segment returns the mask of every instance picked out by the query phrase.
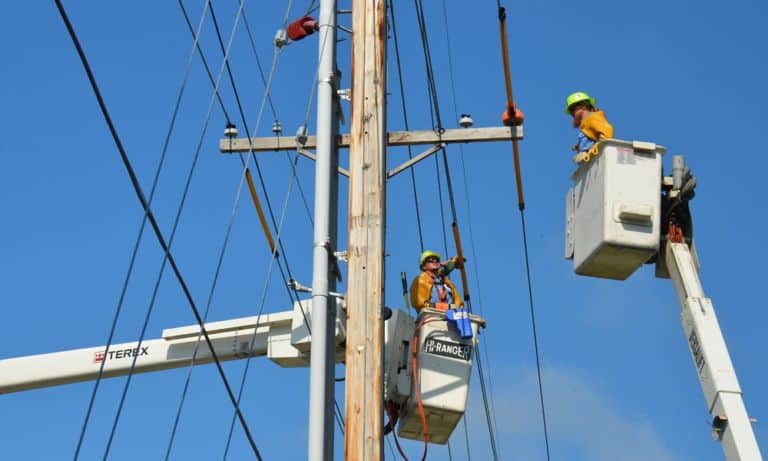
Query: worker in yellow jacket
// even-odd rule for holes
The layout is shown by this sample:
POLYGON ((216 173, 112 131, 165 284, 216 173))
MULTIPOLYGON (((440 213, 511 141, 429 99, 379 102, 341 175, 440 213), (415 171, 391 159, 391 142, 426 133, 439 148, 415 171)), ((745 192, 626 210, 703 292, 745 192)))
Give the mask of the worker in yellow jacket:
POLYGON ((410 295, 412 306, 418 311, 425 307, 434 307, 445 311, 449 306, 460 307, 464 305, 459 293, 454 284, 448 279, 447 274, 456 267, 457 259, 453 258, 441 263, 439 254, 433 251, 427 250, 420 254, 419 265, 422 272, 411 282, 410 295))
POLYGON ((604 138, 613 138, 614 134, 613 126, 607 120, 604 112, 596 108, 596 99, 584 92, 575 92, 567 97, 566 102, 565 113, 571 115, 573 127, 579 129, 579 133, 576 144, 572 148, 576 153, 573 159, 576 164, 587 160, 592 156, 596 155, 597 142, 604 138))

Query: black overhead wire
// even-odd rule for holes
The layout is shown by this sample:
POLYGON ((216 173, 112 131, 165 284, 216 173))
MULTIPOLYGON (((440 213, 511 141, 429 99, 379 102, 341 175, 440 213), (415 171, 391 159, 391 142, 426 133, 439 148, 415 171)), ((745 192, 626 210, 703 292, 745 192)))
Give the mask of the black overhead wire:
MULTIPOLYGON (((280 260, 279 255, 276 251, 273 256, 277 259, 279 271, 287 291, 292 302, 299 302, 299 296, 295 289, 291 289, 288 282, 293 279, 289 264, 287 255, 281 239, 279 231, 280 227, 277 223, 272 209, 261 169, 258 161, 251 150, 248 156, 253 158, 253 161, 256 166, 259 178, 273 225, 278 232, 277 241, 285 263, 285 269, 287 272, 287 278, 280 260)), ((258 54, 253 44, 253 40, 251 35, 251 43, 266 91, 265 95, 270 104, 273 113, 273 117, 277 120, 277 115, 269 93, 269 89, 279 53, 275 52, 269 79, 265 79, 258 54)), ((239 95, 234 79, 229 62, 227 60, 226 64, 230 81, 242 122, 246 131, 246 136, 250 140, 251 136, 239 95)), ((212 19, 220 47, 224 53, 222 38, 213 8, 212 2, 210 2, 209 7, 212 19)), ((334 408, 335 418, 341 432, 344 433, 344 422, 340 415, 340 409, 337 401, 334 399, 334 408)), ((245 378, 250 360, 250 356, 246 362, 246 366, 243 375, 243 380, 237 401, 239 402, 244 388, 245 378)), ((303 308, 300 307, 303 318, 309 334, 311 335, 311 328, 303 308)), ((234 418, 233 418, 227 442, 227 450, 233 433, 234 423, 234 418)), ((289 1, 284 21, 284 26, 287 22, 287 18, 291 7, 291 2, 289 1)), ((293 177, 299 178, 296 176, 295 163, 291 163, 293 177)), ((242 154, 240 155, 241 161, 244 165, 248 163, 247 159, 243 162, 242 154)), ((245 4, 239 0, 239 3, 243 9, 245 4)), ((261 109, 257 120, 261 120, 261 109)), ((254 329, 258 328, 258 322, 254 329)), ((305 208, 308 208, 305 201, 305 208)))
MULTIPOLYGON (((298 190, 309 221, 312 226, 315 224, 311 213, 307 198, 296 170, 296 166, 300 157, 297 153, 294 153, 294 158, 292 163, 289 156, 286 152, 286 157, 296 178, 296 185, 298 190)), ((253 52, 260 78, 266 88, 267 81, 259 55, 255 45, 255 41, 251 29, 247 20, 247 16, 244 11, 243 22, 252 52, 253 52)), ((276 109, 272 101, 271 95, 269 95, 269 102, 273 117, 276 122, 279 120, 276 109)), ((311 103, 314 94, 314 90, 310 97, 310 102, 307 107, 311 107, 311 103)), ((309 14, 312 4, 306 13, 309 14)), ((304 125, 307 126, 306 119, 304 125)), ((279 136, 280 132, 275 134, 279 136)), ((317 80, 314 78, 313 83, 317 80)))
POLYGON ((467 423, 466 412, 462 419, 463 426, 464 432, 467 461, 471 461, 471 454, 469 438, 468 424, 467 423))
MULTIPOLYGON (((402 112, 403 112, 404 127, 407 132, 410 129, 407 114, 404 86, 397 31, 396 22, 396 18, 394 10, 394 2, 389 0, 389 8, 391 17, 393 38, 396 58, 397 69, 400 91, 402 112)), ((417 191, 415 173, 413 168, 409 168, 413 193, 420 249, 423 252, 425 248, 424 246, 423 231, 420 213, 420 208, 417 191)), ((413 159, 413 154, 411 145, 407 146, 409 159, 413 159)))
MULTIPOLYGON (((278 261, 278 266, 283 280, 292 302, 299 302, 299 297, 297 292, 293 288, 293 294, 296 297, 291 296, 291 288, 289 288, 289 280, 293 280, 293 278, 288 261, 287 255, 283 246, 279 230, 277 232, 277 241, 285 263, 285 267, 288 275, 287 279, 278 255, 275 253, 275 257, 278 261)), ((238 96, 238 92, 234 79, 230 71, 229 75, 232 87, 241 116, 241 120, 245 127, 247 136, 249 140, 251 139, 243 109, 238 96)), ((266 188, 260 168, 257 160, 250 151, 248 155, 253 157, 265 197, 274 226, 279 229, 270 206, 266 188)), ((267 90, 266 94, 269 95, 269 87, 271 83, 271 74, 269 81, 265 79, 259 56, 253 43, 253 39, 248 29, 252 49, 255 56, 262 80, 267 90)), ((295 177, 311 223, 312 222, 307 203, 300 185, 295 167, 299 155, 296 155, 294 162, 288 162, 291 165, 293 177, 295 177)), ((338 426, 342 434, 344 433, 344 422, 340 415, 342 414, 337 400, 334 398, 334 416, 338 426)), ((213 12, 213 6, 211 2, 210 6, 213 22, 220 45, 222 44, 219 28, 213 12)), ((250 361, 250 356, 246 361, 246 366, 243 375, 243 380, 238 398, 239 403, 245 383, 245 375, 247 372, 250 361)), ((303 308, 300 307, 304 322, 309 334, 311 335, 311 327, 303 308)), ((234 426, 234 418, 230 427, 227 445, 228 450, 234 426)), ((268 96, 274 119, 277 120, 277 114, 270 96, 268 96)), ((276 62, 278 54, 276 52, 271 73, 274 72, 274 66, 276 62)), ((291 3, 290 1, 286 13, 287 18, 291 3)), ((258 328, 258 321, 254 329, 258 328)), ((241 5, 243 5, 242 0, 239 0, 241 5)), ((309 104, 311 106, 311 97, 309 104)))
MULTIPOLYGON (((300 299, 297 292, 289 287, 288 280, 293 279, 288 262, 286 253, 280 238, 280 231, 270 204, 269 198, 257 159, 254 156, 254 162, 256 165, 262 187, 272 220, 274 226, 278 229, 277 240, 285 262, 288 274, 287 278, 275 247, 273 254, 273 259, 277 259, 279 270, 291 302, 296 302, 300 299)), ((264 98, 268 101, 274 118, 277 120, 277 115, 275 107, 273 103, 269 89, 277 60, 278 53, 275 53, 270 74, 269 79, 265 78, 261 62, 255 47, 250 29, 247 25, 247 20, 244 13, 244 3, 239 1, 240 7, 243 11, 242 17, 249 37, 251 46, 254 53, 261 77, 262 81, 265 86, 265 94, 264 98)), ((224 55, 230 81, 237 104, 239 112, 249 140, 251 138, 243 108, 230 66, 229 62, 226 56, 223 40, 213 8, 212 2, 209 2, 208 7, 210 9, 212 19, 221 50, 224 55)), ((293 174, 291 179, 296 179, 296 183, 304 201, 310 221, 312 221, 300 183, 296 172, 295 163, 298 158, 297 155, 293 163, 290 162, 293 174)), ((218 265, 220 266, 227 244, 234 214, 230 219, 230 222, 220 256, 218 265)), ((343 420, 339 417, 340 411, 337 403, 335 400, 335 412, 336 420, 342 433, 344 432, 344 427, 343 420)), ((188 387, 188 382, 185 382, 185 390, 177 414, 177 419, 174 425, 174 434, 184 400, 184 396, 188 387)), ((249 356, 244 374, 243 379, 237 400, 239 404, 243 389, 245 376, 250 358, 249 356)), ((302 307, 301 311, 306 325, 311 335, 311 328, 302 307)), ((180 0, 179 4, 187 22, 189 23, 188 15, 183 5, 180 0)), ((227 444, 227 450, 231 439, 233 426, 230 429, 227 444)), ((240 158, 241 162, 244 166, 248 163, 248 159, 244 160, 241 153, 240 158)), ((202 51, 198 46, 202 61, 206 61, 202 51)), ((261 110, 260 110, 256 128, 257 128, 261 119, 261 110)), ((218 88, 211 79, 215 91, 218 95, 218 88)), ((234 207, 236 209, 239 198, 239 191, 234 207)), ((214 286, 218 277, 219 269, 217 268, 214 286)), ((248 157, 253 156, 253 151, 249 151, 248 157)), ((187 380, 191 374, 191 369, 190 369, 187 380)), ((258 320, 255 328, 258 328, 258 320)), ((226 114, 224 108, 222 103, 222 108, 226 114)), ((270 273, 272 267, 270 262, 270 273)))
MULTIPOLYGON (((429 105, 433 128, 438 134, 442 134, 444 130, 441 117, 430 53, 426 28, 423 16, 423 6, 420 0, 415 2, 417 17, 419 25, 420 36, 422 41, 425 65, 427 77, 427 88, 429 96, 429 105)), ((448 240, 446 230, 446 223, 444 207, 443 190, 439 164, 439 161, 435 155, 435 175, 437 183, 438 200, 441 220, 441 224, 440 228, 442 233, 445 254, 448 255, 448 240)), ((446 180, 452 207, 454 222, 456 221, 452 190, 450 186, 450 177, 446 175, 446 180)), ((440 149, 445 156, 445 147, 440 149)))
MULTIPOLYGON (((532 333, 536 363, 537 379, 546 453, 547 460, 550 461, 550 450, 542 380, 540 358, 532 286, 526 228, 521 173, 520 175, 518 145, 516 139, 512 139, 513 156, 516 178, 518 201, 518 208, 520 213, 523 243, 528 293, 532 333)), ((500 26, 502 57, 504 67, 506 92, 508 105, 513 103, 512 85, 507 45, 506 22, 506 10, 501 5, 501 1, 497 0, 497 7, 500 26)))
POLYGON ((142 190, 137 177, 110 116, 87 59, 81 46, 78 38, 60 0, 55 0, 58 9, 79 56, 101 110, 131 181, 133 188, 160 244, 169 262, 200 327, 204 335, 220 376, 241 423, 250 445, 257 459, 262 459, 248 426, 235 400, 233 393, 207 331, 206 331, 201 317, 190 292, 172 255, 155 217, 142 190))
POLYGON ((524 248, 525 261, 531 321, 537 372, 538 387, 540 399, 540 407, 542 419, 547 460, 550 460, 550 452, 548 434, 548 428, 546 416, 543 390, 537 331, 536 327, 534 303, 533 298, 528 249, 524 210, 520 209, 521 224, 524 248))
MULTIPOLYGON (((190 32, 195 38, 195 46, 198 52, 209 80, 212 86, 215 86, 215 80, 212 73, 199 42, 199 29, 197 33, 193 28, 185 7, 182 0, 178 0, 178 3, 183 13, 184 18, 190 32)), ((231 120, 218 90, 215 94, 227 123, 231 123, 231 120)), ((207 0, 203 8, 203 14, 199 28, 201 28, 205 16, 205 12, 208 8, 208 5, 211 0, 207 0)))
MULTIPOLYGON (((107 360, 109 349, 112 343, 130 279, 146 225, 147 219, 145 213, 131 255, 129 266, 123 284, 116 309, 110 329, 104 352, 105 359, 101 362, 90 398, 75 450, 74 459, 78 458, 93 408, 96 396, 103 374, 104 367, 107 360)), ((192 61, 194 50, 189 55, 169 126, 164 142, 159 161, 153 180, 148 202, 151 205, 162 168, 167 152, 171 136, 180 107, 181 100, 186 86, 192 61)), ((198 44, 199 34, 192 30, 195 44, 198 44)), ((201 20, 199 28, 203 25, 201 20)))
MULTIPOLYGON (((431 99, 434 106, 435 118, 437 122, 437 129, 440 134, 444 131, 440 115, 435 78, 429 48, 428 36, 422 0, 415 0, 417 18, 424 52, 424 56, 431 99)), ((489 402, 489 397, 486 388, 485 379, 479 347, 475 347, 475 354, 482 395, 490 442, 494 460, 498 460, 498 453, 496 441, 489 402)), ((457 214, 446 151, 441 148, 445 172, 447 189, 449 194, 452 216, 454 225, 458 226, 457 221, 457 214)), ((469 297, 465 292, 465 301, 470 311, 472 311, 471 302, 469 297)))
MULTIPOLYGON (((174 222, 168 244, 169 248, 172 246, 184 207, 191 183, 192 178, 204 143, 207 130, 214 106, 215 96, 219 95, 218 88, 221 78, 221 71, 215 84, 203 126, 193 159, 186 181, 174 222)), ((138 356, 134 354, 123 390, 105 451, 104 458, 106 460, 113 440, 135 368, 138 356)), ((151 315, 153 311, 168 258, 165 256, 158 273, 142 328, 140 334, 137 347, 141 347, 144 340, 151 315)), ((236 21, 232 31, 229 44, 225 52, 224 59, 226 63, 237 23, 236 21)), ((213 292, 211 290, 202 320, 207 319, 213 292)), ((221 255, 213 284, 215 286, 224 250, 221 255)), ((228 231, 231 231, 232 223, 231 219, 228 231)), ((191 362, 194 362, 194 355, 191 362)), ((175 435, 175 426, 173 432, 175 435)))
MULTIPOLYGON (((479 274, 479 260, 477 256, 474 239, 472 209, 470 205, 470 198, 469 183, 467 179, 467 169, 464 160, 464 145, 459 143, 458 147, 460 152, 461 170, 465 194, 465 206, 467 213, 467 221, 469 236, 470 246, 474 263, 472 266, 476 285, 477 297, 479 301, 479 313, 483 316, 483 305, 479 274)), ((446 1, 442 0, 442 7, 446 38, 446 52, 448 60, 448 71, 453 105, 454 117, 458 120, 459 114, 457 107, 457 101, 452 50, 452 46, 450 36, 450 31, 446 1)), ((491 403, 493 402, 494 391, 493 386, 492 373, 488 373, 489 393, 491 397, 491 403)), ((496 429, 498 430, 498 422, 496 416, 495 406, 491 404, 492 420, 496 429)), ((488 352, 488 348, 483 348, 483 354, 490 368, 491 366, 490 358, 488 352)), ((467 431, 466 420, 464 426, 465 433, 467 431)))

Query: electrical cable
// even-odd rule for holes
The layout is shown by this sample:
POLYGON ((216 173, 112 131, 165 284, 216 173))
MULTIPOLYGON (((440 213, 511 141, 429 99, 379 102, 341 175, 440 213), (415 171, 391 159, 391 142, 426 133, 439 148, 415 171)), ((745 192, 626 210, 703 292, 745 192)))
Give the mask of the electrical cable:
MULTIPOLYGON (((525 206, 519 157, 518 139, 512 138, 512 145, 518 202, 518 208, 520 212, 528 292, 532 332, 536 362, 539 396, 547 460, 550 460, 550 449, 542 380, 540 358, 533 297, 525 216, 524 212, 525 206)), ((506 9, 497 1, 501 48, 508 110, 515 107, 511 77, 510 62, 508 48, 508 41, 506 29, 506 9)))
POLYGON ((546 450, 547 460, 550 461, 550 453, 547 421, 546 416, 541 370, 536 322, 531 279, 528 248, 524 211, 521 208, 520 213, 524 247, 525 263, 529 300, 530 312, 536 364, 540 406, 543 425, 545 446, 546 450))
MULTIPOLYGON (((473 263, 473 270, 480 315, 483 316, 483 304, 479 273, 479 261, 474 240, 472 209, 470 205, 470 198, 469 183, 467 179, 467 168, 465 162, 464 148, 463 144, 459 144, 458 147, 460 152, 461 172, 464 187, 465 207, 467 215, 467 221, 470 245, 473 263)), ((454 116, 457 120, 459 116, 457 105, 456 87, 455 83, 452 47, 450 35, 450 31, 446 1, 442 0, 442 9, 445 29, 446 41, 446 51, 448 62, 448 69, 454 116)), ((492 417, 494 428, 498 429, 498 422, 496 416, 496 408, 493 404, 494 387, 491 373, 489 372, 487 377, 490 397, 492 417)), ((486 363, 492 368, 489 355, 487 348, 482 348, 486 363)))
MULTIPOLYGON (((151 206, 159 180, 159 176, 167 153, 171 135, 175 126, 175 122, 180 108, 180 104, 186 87, 194 53, 195 46, 199 46, 199 37, 204 18, 205 6, 196 32, 191 27, 191 23, 188 24, 193 35, 194 42, 187 61, 169 125, 165 138, 158 165, 155 172, 148 201, 151 206)), ((123 284, 116 309, 106 343, 104 354, 105 358, 111 346, 127 291, 128 286, 146 225, 147 218, 145 213, 142 221, 131 256, 129 266, 123 284)), ((106 363, 106 359, 101 362, 92 391, 84 420, 75 450, 74 459, 78 459, 97 393, 106 363)))
POLYGON ((469 439, 469 435, 467 422, 466 413, 465 414, 462 418, 463 426, 465 441, 465 445, 467 452, 467 458, 466 456, 467 461, 471 461, 471 452, 469 439))
MULTIPOLYGON (((264 107, 264 99, 268 100, 273 111, 273 115, 276 119, 277 115, 274 106, 271 102, 270 90, 272 81, 276 67, 279 51, 276 51, 273 56, 273 60, 268 79, 264 79, 263 71, 261 67, 260 60, 254 46, 252 48, 256 57, 258 66, 261 72, 262 80, 265 86, 265 96, 260 107, 255 127, 257 130, 260 123, 264 107)), ((278 235, 277 241, 283 256, 288 277, 287 278, 278 255, 275 249, 265 225, 264 229, 273 251, 273 257, 278 258, 278 267, 292 303, 299 301, 298 293, 294 290, 292 295, 288 281, 293 279, 286 253, 281 240, 278 235)), ((246 166, 250 158, 253 158, 265 198, 265 199, 272 221, 274 227, 278 228, 272 209, 261 169, 258 161, 253 154, 252 146, 251 145, 247 157, 244 161, 240 154, 241 163, 244 165, 246 177, 250 177, 246 166)), ((238 92, 231 69, 227 61, 228 73, 242 122, 245 128, 247 137, 250 145, 251 136, 238 92)), ((210 2, 209 7, 212 14, 212 18, 216 32, 220 47, 223 52, 223 42, 217 20, 213 11, 213 6, 210 2)), ((290 12, 292 1, 289 0, 283 22, 286 26, 290 12)), ((249 180, 249 185, 254 202, 257 204, 257 208, 260 208, 258 204, 258 198, 252 186, 252 182, 249 180)), ((300 304, 299 306, 309 333, 311 334, 311 328, 307 319, 306 314, 300 304)), ((337 413, 336 417, 341 431, 344 432, 343 419, 342 421, 337 413)), ((296 174, 295 163, 299 157, 297 156, 295 162, 291 164, 293 177, 297 178, 296 174)), ((338 412, 338 404, 335 400, 335 412, 338 412)), ((244 8, 243 0, 239 0, 240 7, 244 8)), ((305 208, 308 208, 305 201, 305 208)), ((244 386, 244 379, 241 385, 244 386)), ((229 439, 226 445, 229 446, 229 439)), ((258 323, 254 328, 258 328, 258 323)), ((232 433, 230 430, 230 438, 232 433)), ((240 394, 243 389, 241 388, 240 394)))
MULTIPOLYGON (((428 36, 422 0, 415 0, 417 18, 423 47, 431 100, 435 110, 435 119, 437 123, 437 132, 442 134, 443 128, 440 113, 435 80, 431 60, 431 54, 429 50, 428 36)), ((492 420, 488 394, 486 388, 479 351, 479 346, 475 348, 478 373, 480 379, 481 389, 488 427, 489 437, 494 459, 498 460, 498 453, 492 420)), ((447 190, 448 190, 453 220, 452 224, 458 252, 461 253, 458 231, 457 216, 455 201, 447 157, 446 150, 441 148, 445 171, 447 190)), ((465 302, 470 312, 472 312, 472 305, 469 297, 468 286, 465 269, 463 265, 464 261, 461 261, 462 279, 465 291, 465 302)))
POLYGON ((262 460, 261 456, 240 409, 236 404, 233 393, 214 348, 210 338, 203 324, 202 319, 193 299, 190 291, 184 280, 154 215, 143 192, 137 177, 110 116, 87 59, 81 46, 78 38, 60 0, 55 0, 57 7, 80 58, 102 113, 107 124, 128 174, 135 192, 159 242, 169 262, 189 304, 204 335, 220 375, 253 451, 258 460, 262 460))
MULTIPOLYGON (((400 91, 402 112, 403 112, 404 127, 407 132, 410 129, 408 121, 403 78, 398 39, 396 23, 396 18, 394 10, 394 2, 389 0, 389 7, 392 25, 392 29, 396 58, 397 69, 400 91)), ((420 249, 420 253, 424 251, 424 244, 423 231, 420 213, 420 208, 417 191, 415 173, 413 168, 409 168, 413 193, 420 249)), ((409 159, 413 159, 413 154, 411 145, 407 146, 409 159)))
MULTIPOLYGON (((194 30, 187 12, 182 0, 178 0, 178 2, 189 30, 195 38, 195 46, 199 54, 207 76, 212 86, 215 86, 214 77, 206 59, 198 38, 202 26, 206 11, 211 0, 206 1, 203 8, 203 14, 200 25, 198 27, 198 33, 194 30)), ((216 92, 216 96, 227 123, 230 123, 231 120, 227 110, 219 92, 216 92)), ((191 54, 194 55, 194 48, 191 54)))
MULTIPOLYGON (((275 249, 273 249, 273 256, 270 260, 267 275, 266 275, 261 298, 251 341, 249 345, 249 350, 253 350, 257 336, 257 330, 265 307, 268 288, 274 264, 277 259, 274 255, 275 249)), ((280 217, 279 226, 277 230, 277 237, 279 238, 282 232, 292 188, 294 182, 295 176, 291 175, 288 188, 281 213, 280 217)), ((246 360, 236 401, 240 404, 245 387, 245 384, 250 365, 253 356, 249 354, 246 360)), ((234 433, 235 419, 233 415, 228 434, 224 452, 223 459, 226 460, 227 458, 233 434, 234 433)))
MULTIPOLYGON (((253 34, 247 21, 247 15, 244 14, 243 18, 246 32, 252 52, 253 52, 261 80, 265 87, 267 83, 261 60, 255 45, 253 34)), ((296 173, 296 165, 298 161, 299 155, 295 153, 293 162, 290 161, 290 156, 286 154, 286 158, 289 160, 289 164, 296 175, 296 185, 310 223, 314 224, 308 201, 299 177, 296 173)), ((307 115, 304 124, 306 126, 309 115, 309 110, 313 98, 316 78, 313 80, 312 91, 309 100, 307 115)), ((270 94, 269 101, 273 116, 275 120, 279 119, 270 94)))

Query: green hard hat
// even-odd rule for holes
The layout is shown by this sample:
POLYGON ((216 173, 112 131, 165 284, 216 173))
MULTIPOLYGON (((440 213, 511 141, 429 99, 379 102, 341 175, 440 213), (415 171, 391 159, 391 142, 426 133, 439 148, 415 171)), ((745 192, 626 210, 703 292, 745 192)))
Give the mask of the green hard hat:
POLYGON ((566 100, 566 104, 564 112, 567 114, 570 114, 570 107, 578 103, 582 102, 586 102, 590 103, 593 107, 596 106, 596 100, 588 94, 584 92, 574 92, 568 96, 566 100))
POLYGON ((425 250, 427 251, 422 252, 419 259, 419 267, 420 267, 424 264, 425 260, 431 257, 436 257, 439 261, 441 258, 440 254, 430 250, 425 250))

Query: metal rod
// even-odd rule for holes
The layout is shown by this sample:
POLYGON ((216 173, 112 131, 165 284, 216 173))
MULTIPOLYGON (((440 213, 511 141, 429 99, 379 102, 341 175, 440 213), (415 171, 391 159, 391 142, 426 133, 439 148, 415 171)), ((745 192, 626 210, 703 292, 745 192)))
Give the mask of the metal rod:
POLYGON ((420 154, 410 159, 399 166, 391 170, 387 174, 387 179, 391 178, 410 167, 423 160, 427 158, 438 151, 446 146, 445 142, 432 147, 420 154))
POLYGON ((331 211, 331 206, 336 206, 338 152, 336 140, 338 121, 336 108, 336 0, 321 0, 319 15, 319 41, 317 133, 313 259, 312 300, 311 324, 312 345, 310 359, 310 388, 308 442, 308 461, 333 460, 334 413, 334 355, 335 351, 334 336, 336 301, 329 302, 329 293, 335 286, 335 279, 331 273, 330 263, 336 243, 335 232, 336 226, 334 220, 337 213, 331 211))
MULTIPOLYGON (((304 149, 297 149, 297 152, 301 155, 305 157, 314 161, 317 159, 316 155, 304 149)), ((339 174, 349 177, 349 171, 341 167, 337 168, 339 174)))

